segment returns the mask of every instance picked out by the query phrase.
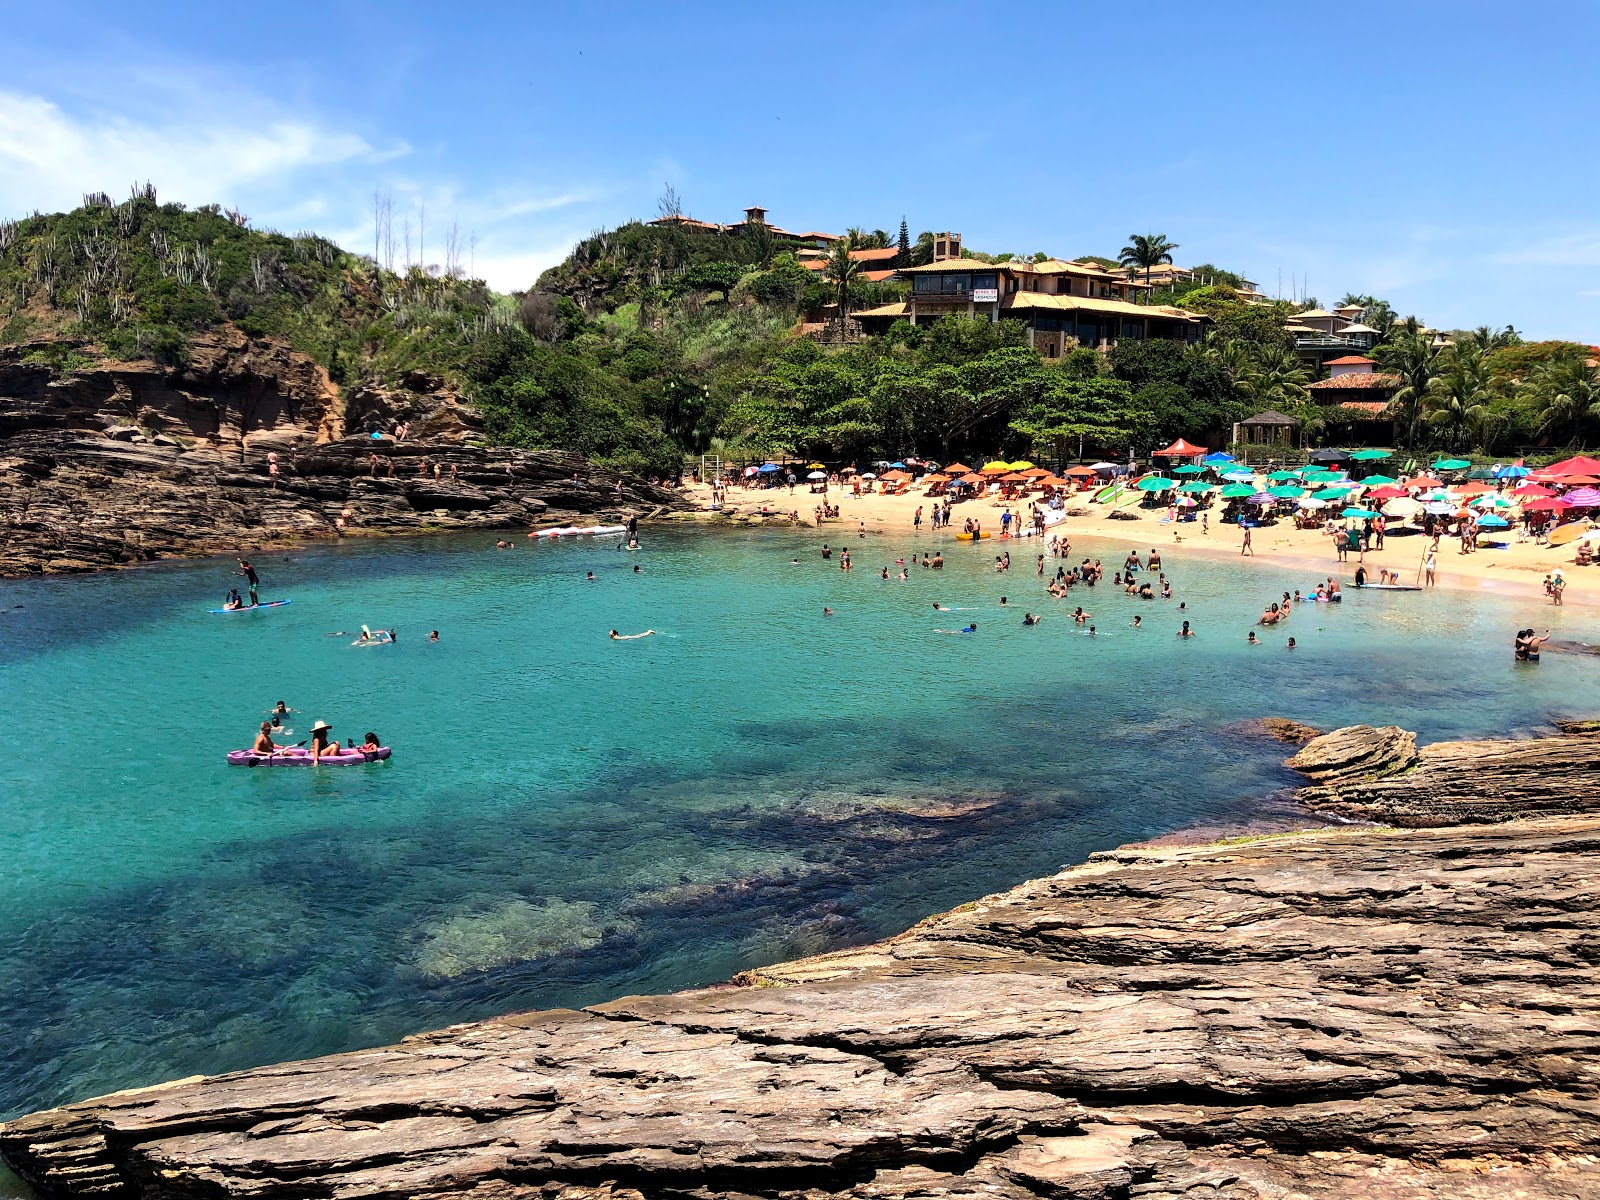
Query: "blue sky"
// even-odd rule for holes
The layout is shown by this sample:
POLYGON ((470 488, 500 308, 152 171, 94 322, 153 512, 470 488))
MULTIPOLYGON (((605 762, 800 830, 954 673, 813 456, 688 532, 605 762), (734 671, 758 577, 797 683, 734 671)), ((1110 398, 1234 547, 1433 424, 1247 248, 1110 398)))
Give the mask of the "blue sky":
POLYGON ((1527 335, 1600 342, 1600 75, 1593 68, 1600 4, 1409 3, 1335 8, 1284 3, 1000 4, 403 4, 0 3, 0 215, 71 207, 87 189, 125 195, 132 180, 152 179, 164 199, 225 202, 280 230, 317 229, 358 250, 371 247, 373 189, 392 191, 397 217, 426 205, 429 261, 439 261, 447 224, 474 235, 477 272, 502 289, 526 287, 584 233, 653 212, 665 180, 677 186, 691 215, 727 221, 755 202, 786 228, 955 228, 977 249, 1114 254, 1131 232, 1159 231, 1180 244, 1179 264, 1213 261, 1288 295, 1293 278, 1326 304, 1347 291, 1376 293, 1438 328, 1513 323, 1527 335))

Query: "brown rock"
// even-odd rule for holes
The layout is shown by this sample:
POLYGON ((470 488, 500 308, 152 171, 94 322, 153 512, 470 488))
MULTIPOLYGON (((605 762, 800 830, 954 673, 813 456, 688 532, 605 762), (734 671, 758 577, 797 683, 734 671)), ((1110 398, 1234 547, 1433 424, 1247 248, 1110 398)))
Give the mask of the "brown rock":
POLYGON ((511 1200, 677 1196, 706 1200, 762 1195, 825 1200, 913 1197, 1219 1197, 1563 1197, 1600 1195, 1600 993, 1589 907, 1600 880, 1600 816, 1581 816, 1447 829, 1323 831, 1217 846, 1107 852, 1086 864, 946 913, 886 942, 748 973, 746 987, 623 999, 587 1012, 532 1013, 446 1029, 384 1048, 120 1094, 24 1118, 0 1129, 0 1153, 48 1197, 397 1197, 511 1200))
POLYGON ((1331 782, 1349 778, 1372 778, 1406 769, 1416 761, 1416 735, 1393 726, 1378 728, 1362 725, 1340 729, 1312 739, 1286 764, 1319 782, 1331 782))

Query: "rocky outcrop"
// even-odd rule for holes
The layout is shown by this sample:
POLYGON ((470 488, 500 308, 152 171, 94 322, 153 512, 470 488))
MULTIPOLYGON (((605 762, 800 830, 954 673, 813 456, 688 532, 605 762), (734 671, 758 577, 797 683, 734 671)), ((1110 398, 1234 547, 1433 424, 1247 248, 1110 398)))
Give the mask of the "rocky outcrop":
POLYGON ((125 1093, 31 1116, 0 1128, 0 1153, 46 1197, 404 1197, 469 1200, 787 1197, 1195 1198, 1584 1196, 1600 1194, 1600 956, 1588 911, 1600 877, 1600 817, 1582 816, 1444 829, 1322 831, 1200 847, 1123 850, 929 920, 891 941, 747 973, 739 987, 621 1000, 589 1010, 521 1014, 429 1033, 394 1046, 125 1093))
POLYGON ((152 363, 102 363, 66 377, 24 350, 0 351, 0 575, 96 569, 175 555, 249 551, 308 538, 462 529, 510 529, 592 515, 603 520, 681 505, 675 494, 593 466, 578 455, 472 447, 478 415, 432 376, 407 377, 420 391, 354 390, 347 405, 319 365, 289 349, 228 330, 197 341, 188 366, 167 369, 152 363), (406 441, 361 433, 375 425, 389 431, 400 418, 414 426, 406 441), (346 418, 358 418, 355 435, 345 436, 346 418))
MULTIPOLYGON (((1355 726, 1313 739, 1287 762, 1317 782, 1299 793, 1301 801, 1316 810, 1351 818, 1414 827, 1494 822, 1541 815, 1600 813, 1600 735, 1589 731, 1522 740, 1448 742, 1417 748, 1415 735, 1394 727, 1355 726)), ((1589 723, 1575 722, 1568 727, 1582 729, 1589 723)))

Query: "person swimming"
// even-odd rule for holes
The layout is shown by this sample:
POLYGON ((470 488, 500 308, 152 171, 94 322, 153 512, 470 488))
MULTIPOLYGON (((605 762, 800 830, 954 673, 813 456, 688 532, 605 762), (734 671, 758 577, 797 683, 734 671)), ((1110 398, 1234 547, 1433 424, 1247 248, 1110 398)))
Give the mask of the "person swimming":
POLYGON ((833 610, 829 606, 824 606, 823 611, 823 615, 830 616, 834 615, 833 610))
POLYGON ((280 699, 271 711, 272 715, 280 717, 289 715, 293 710, 286 705, 286 702, 280 699))
POLYGON ((440 640, 439 630, 432 630, 427 640, 432 643, 438 643, 440 640))
POLYGON ((1022 624, 1026 627, 1035 626, 1040 623, 1042 618, 1036 617, 1030 612, 1025 612, 1022 624))
POLYGON ((610 640, 634 640, 654 635, 654 630, 647 630, 641 633, 629 635, 621 635, 618 630, 612 628, 609 633, 610 640))
POLYGON ((1182 622, 1182 626, 1177 635, 1181 638, 1189 638, 1195 636, 1194 632, 1191 628, 1190 622, 1186 620, 1182 622))
POLYGON ((1247 645, 1257 645, 1261 644, 1254 630, 1251 630, 1248 635, 1247 640, 1247 645))
POLYGON ((1297 648, 1296 639, 1292 636, 1287 639, 1286 649, 1293 650, 1297 648))
POLYGON ((1137 629, 1142 628, 1142 617, 1139 615, 1135 615, 1132 622, 1132 628, 1137 629))
POLYGON ((977 626, 975 622, 959 630, 935 630, 935 633, 957 635, 975 633, 977 626))

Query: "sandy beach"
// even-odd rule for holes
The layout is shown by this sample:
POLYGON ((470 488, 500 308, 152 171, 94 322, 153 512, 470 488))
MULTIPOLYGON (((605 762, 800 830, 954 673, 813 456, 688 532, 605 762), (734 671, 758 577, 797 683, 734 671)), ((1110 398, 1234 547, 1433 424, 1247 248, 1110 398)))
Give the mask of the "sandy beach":
MULTIPOLYGON (((1289 521, 1253 530, 1252 555, 1241 554, 1242 531, 1213 518, 1206 534, 1198 521, 1176 525, 1164 522, 1165 510, 1136 509, 1138 520, 1120 519, 1081 495, 1068 502, 1069 510, 1084 508, 1084 515, 1069 515, 1044 535, 1107 539, 1144 554, 1155 548, 1168 560, 1197 555, 1307 570, 1309 584, 1330 576, 1350 587, 1359 561, 1356 555, 1339 562, 1331 540, 1321 529, 1298 529, 1289 521)), ((1545 546, 1531 540, 1519 542, 1517 529, 1507 529, 1505 548, 1482 548, 1471 554, 1461 554, 1456 539, 1442 539, 1438 556, 1437 586, 1453 590, 1481 591, 1550 605, 1541 585, 1545 575, 1559 569, 1569 582, 1563 597, 1564 606, 1600 607, 1600 594, 1588 586, 1590 568, 1574 566, 1577 545, 1545 546)), ((926 522, 935 500, 916 488, 904 495, 861 494, 831 487, 827 499, 839 507, 840 517, 823 522, 822 537, 853 538, 863 522, 869 534, 915 534, 913 518, 919 506, 925 511, 921 537, 931 541, 926 522)), ((815 525, 814 512, 822 497, 800 484, 791 495, 788 489, 729 489, 727 509, 731 512, 796 511, 802 524, 815 525)), ((1029 501, 1007 504, 988 497, 961 502, 954 507, 951 530, 938 535, 950 539, 968 517, 978 519, 995 547, 1012 547, 1014 559, 1038 552, 1027 548, 1039 539, 1000 539, 1001 515, 1006 508, 1026 515, 1029 501)), ((1421 533, 1391 534, 1382 549, 1368 551, 1364 559, 1370 577, 1383 567, 1400 573, 1402 583, 1417 584, 1428 541, 1421 533)), ((711 505, 710 487, 693 484, 688 490, 705 508, 711 505)), ((1107 571, 1121 564, 1106 558, 1107 571)))

